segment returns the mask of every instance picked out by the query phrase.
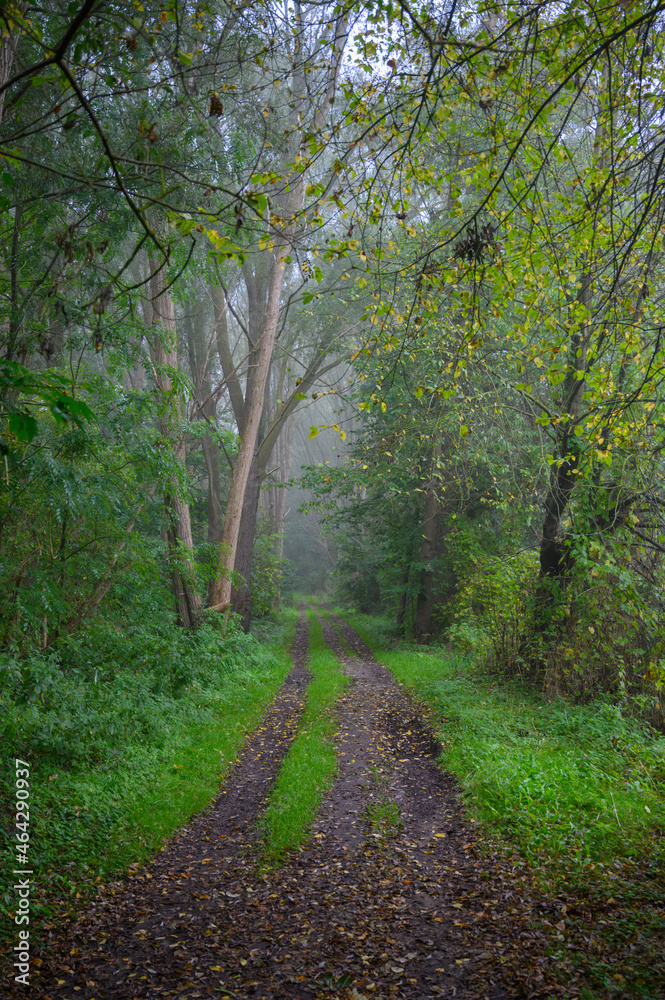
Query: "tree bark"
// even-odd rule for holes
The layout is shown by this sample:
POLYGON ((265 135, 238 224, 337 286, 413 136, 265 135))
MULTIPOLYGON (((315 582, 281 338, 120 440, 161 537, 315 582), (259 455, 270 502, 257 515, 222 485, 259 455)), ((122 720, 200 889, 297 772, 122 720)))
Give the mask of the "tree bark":
MULTIPOLYGON (((267 468, 267 458, 257 452, 269 371, 276 338, 284 273, 284 258, 302 230, 303 221, 300 217, 305 200, 306 174, 299 169, 287 168, 281 210, 285 228, 273 253, 265 255, 264 260, 271 260, 266 294, 263 274, 252 270, 247 262, 243 267, 247 292, 249 322, 246 331, 251 354, 242 419, 240 448, 233 472, 226 510, 218 569, 218 578, 213 584, 211 602, 214 610, 225 611, 230 607, 232 586, 231 573, 235 567, 243 510, 247 509, 245 533, 253 539, 257 508, 253 495, 255 483, 251 487, 252 494, 245 509, 244 497, 253 464, 256 459, 258 475, 267 468)), ((294 42, 290 113, 288 123, 289 141, 284 163, 297 163, 302 153, 308 89, 302 47, 303 33, 294 42)), ((348 36, 348 14, 340 14, 328 27, 330 56, 321 103, 313 109, 310 120, 313 130, 323 127, 333 105, 342 58, 348 36)), ((260 447, 268 457, 275 445, 270 431, 260 447)), ((295 0, 296 19, 303 22, 299 0, 295 0)), ((243 552, 250 543, 243 538, 243 552)))
POLYGON ((397 627, 400 632, 404 632, 404 623, 407 600, 407 595, 410 572, 410 558, 407 558, 402 574, 400 585, 400 590, 397 615, 397 627))
POLYGON ((286 485, 290 477, 292 437, 293 425, 291 421, 287 421, 279 440, 280 449, 279 454, 279 474, 281 486, 275 489, 275 498, 273 506, 273 518, 275 541, 275 556, 279 561, 283 558, 285 520, 286 514, 286 504, 287 494, 286 485))
MULTIPOLYGON (((162 396, 162 404, 159 420, 160 433, 171 449, 176 460, 185 470, 186 456, 185 437, 179 425, 182 414, 181 400, 173 391, 172 379, 165 368, 178 369, 177 332, 174 301, 166 287, 164 268, 151 261, 152 328, 158 327, 150 345, 157 387, 162 396)), ((179 497, 180 487, 177 476, 173 476, 164 500, 166 512, 168 556, 176 614, 181 625, 188 628, 193 626, 201 610, 202 603, 197 586, 189 505, 179 497)))
POLYGON ((219 578, 213 583, 211 602, 214 610, 225 611, 230 607, 232 583, 231 574, 234 568, 245 494, 256 449, 267 380, 276 336, 284 274, 284 260, 288 246, 284 244, 276 250, 273 258, 265 319, 254 361, 253 379, 248 381, 248 389, 245 410, 245 424, 236 463, 233 471, 227 504, 218 567, 219 578))
MULTIPOLYGON (((2 26, 7 32, 0 43, 0 87, 4 87, 10 79, 20 36, 20 29, 11 22, 9 12, 5 7, 5 15, 2 26)), ((29 5, 24 0, 16 5, 15 9, 21 15, 25 14, 29 5)), ((0 124, 3 117, 6 90, 0 93, 0 124)))
POLYGON ((420 551, 420 583, 417 601, 414 628, 416 640, 420 642, 426 641, 430 633, 434 596, 434 571, 433 562, 436 556, 439 504, 437 493, 438 480, 435 474, 436 460, 441 457, 442 446, 440 440, 435 446, 432 457, 432 468, 425 500, 420 551))
POLYGON ((207 518, 207 543, 216 545, 221 542, 223 523, 221 505, 221 481, 219 449, 213 442, 210 436, 206 435, 202 443, 204 457, 208 479, 207 518))
POLYGON ((245 493, 238 542, 234 564, 235 584, 232 591, 231 604, 233 611, 240 616, 244 631, 249 631, 252 611, 251 576, 252 555, 260 496, 261 483, 266 470, 259 470, 256 457, 253 458, 245 493))
POLYGON ((237 371, 233 359, 228 335, 227 306, 223 289, 220 285, 212 285, 210 289, 215 318, 215 339, 218 355, 239 433, 242 437, 245 418, 245 402, 237 371))
MULTIPOLYGON (((309 367, 296 388, 284 404, 258 444, 250 475, 256 477, 256 482, 248 487, 251 494, 248 504, 244 502, 239 533, 238 550, 234 566, 239 582, 232 592, 231 603, 233 610, 241 616, 245 630, 249 629, 251 621, 251 595, 246 592, 250 579, 253 544, 256 533, 256 525, 261 489, 274 450, 281 435, 285 434, 288 441, 288 455, 287 470, 283 475, 282 481, 287 482, 290 472, 292 425, 289 418, 299 403, 298 396, 307 392, 317 377, 336 365, 330 365, 321 370, 320 366, 325 356, 324 346, 309 367)), ((272 490, 276 497, 273 506, 273 523, 280 525, 275 529, 279 534, 279 559, 283 550, 283 527, 286 496, 285 487, 272 490), (275 513, 281 509, 282 513, 279 523, 275 521, 275 513)), ((284 468, 280 461, 280 469, 284 468)))

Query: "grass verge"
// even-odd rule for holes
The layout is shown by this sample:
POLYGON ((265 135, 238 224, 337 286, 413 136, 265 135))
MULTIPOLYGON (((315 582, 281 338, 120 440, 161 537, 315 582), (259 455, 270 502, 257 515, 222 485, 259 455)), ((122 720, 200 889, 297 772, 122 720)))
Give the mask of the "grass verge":
POLYGON ((325 791, 331 786, 337 768, 335 748, 332 741, 337 725, 333 707, 340 693, 348 685, 348 679, 342 674, 339 662, 324 642, 320 623, 315 612, 311 610, 306 613, 310 626, 309 669, 312 674, 312 680, 307 688, 306 703, 299 732, 283 761, 262 822, 265 830, 264 851, 269 862, 274 863, 286 851, 298 847, 306 837, 325 791))
MULTIPOLYGON (((295 611, 285 611, 261 644, 247 635, 219 641, 210 657, 177 692, 161 690, 136 674, 119 673, 115 678, 87 684, 81 676, 54 671, 52 702, 22 708, 25 724, 17 750, 31 765, 31 862, 38 875, 36 896, 31 900, 35 934, 55 916, 74 908, 96 885, 152 855, 160 844, 212 800, 248 732, 256 727, 291 666, 287 650, 298 617, 295 611), (83 740, 75 756, 66 752, 73 736, 83 740), (76 728, 76 708, 86 729, 76 728)), ((13 861, 12 824, 6 823, 0 891, 3 912, 0 939, 12 936, 15 893, 11 890, 13 861)), ((2 780, 9 797, 13 772, 13 752, 2 780)))
POLYGON ((445 767, 459 779, 471 817, 480 824, 487 849, 512 851, 516 867, 526 858, 536 886, 546 896, 562 898, 581 918, 565 919, 567 940, 545 921, 543 928, 556 966, 579 979, 580 986, 562 995, 590 1000, 610 998, 654 1000, 665 996, 665 958, 661 947, 665 934, 664 878, 665 844, 665 738, 622 713, 619 705, 606 699, 586 705, 572 705, 561 700, 549 702, 528 688, 479 673, 464 656, 435 648, 406 647, 386 649, 386 623, 368 616, 338 611, 400 682, 428 708, 432 725, 441 742, 445 767))
POLYGON ((622 714, 619 706, 605 699, 588 705, 571 705, 561 700, 550 703, 520 684, 504 683, 471 669, 466 657, 439 649, 406 648, 385 650, 368 616, 344 615, 400 683, 412 691, 431 708, 433 725, 442 744, 445 764, 458 777, 475 817, 519 846, 526 857, 543 865, 583 870, 601 869, 617 859, 629 861, 639 858, 653 862, 654 870, 663 858, 663 834, 665 830, 665 739, 622 714))

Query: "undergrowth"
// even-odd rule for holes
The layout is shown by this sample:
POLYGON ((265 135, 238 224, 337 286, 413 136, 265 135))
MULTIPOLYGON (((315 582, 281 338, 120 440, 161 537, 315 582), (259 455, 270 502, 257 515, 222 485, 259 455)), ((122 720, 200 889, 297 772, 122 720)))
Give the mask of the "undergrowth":
POLYGON ((319 805, 325 792, 331 785, 337 768, 335 748, 332 739, 337 727, 334 705, 340 693, 348 685, 348 679, 342 674, 339 662, 324 642, 321 627, 315 612, 310 610, 306 613, 310 625, 308 666, 312 676, 306 695, 306 703, 299 731, 283 761, 263 819, 265 835, 264 850, 269 861, 276 861, 285 851, 298 847, 306 838, 319 805))
MULTIPOLYGON (((264 646, 255 637, 231 630, 225 635, 213 620, 188 633, 159 607, 159 615, 145 604, 152 599, 149 593, 136 595, 123 627, 102 621, 57 645, 49 654, 18 662, 5 657, 0 666, 0 746, 4 763, 0 780, 2 853, 0 892, 3 913, 11 920, 16 899, 12 888, 14 817, 12 807, 15 756, 30 762, 30 862, 39 875, 32 909, 37 926, 93 890, 95 884, 147 857, 172 833, 212 799, 247 732, 253 729, 291 666, 286 649, 295 625, 296 612, 283 613, 264 646)), ((9 933, 6 918, 0 936, 9 933)))

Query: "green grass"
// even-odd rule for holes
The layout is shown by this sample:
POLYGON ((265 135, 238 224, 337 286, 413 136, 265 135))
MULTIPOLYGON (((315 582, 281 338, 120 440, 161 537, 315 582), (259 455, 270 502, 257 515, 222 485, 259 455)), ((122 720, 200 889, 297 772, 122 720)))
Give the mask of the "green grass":
POLYGON ((665 828, 665 739, 622 714, 618 706, 606 700, 584 706, 548 701, 518 684, 503 683, 474 671, 465 657, 437 649, 381 649, 383 637, 369 616, 343 615, 402 685, 414 692, 430 709, 433 725, 442 744, 445 766, 458 777, 473 816, 490 832, 516 845, 527 858, 562 876, 609 868, 618 859, 629 864, 637 859, 657 870, 664 858, 663 835, 665 828))
POLYGON ((665 922, 662 906, 663 893, 665 809, 665 738, 621 713, 619 706, 606 699, 585 706, 547 700, 526 686, 482 674, 468 657, 440 649, 398 645, 386 620, 340 612, 405 688, 411 690, 424 705, 443 747, 442 764, 458 778, 470 816, 482 832, 480 843, 490 855, 511 855, 518 880, 528 879, 546 900, 563 897, 571 910, 564 944, 551 922, 535 920, 562 980, 561 996, 591 1000, 654 1000, 664 998, 662 944, 665 922), (564 983, 574 980, 581 989, 569 992, 564 983))
POLYGON ((141 857, 150 854, 192 816, 208 805, 216 794, 229 767, 233 763, 246 736, 256 728, 292 665, 287 651, 295 626, 296 612, 283 612, 291 625, 289 632, 271 647, 271 662, 268 669, 248 671, 219 691, 211 692, 206 703, 200 702, 199 707, 208 709, 214 719, 202 725, 189 727, 170 748, 173 752, 158 770, 157 782, 136 801, 133 808, 118 828, 116 838, 118 849, 116 860, 123 864, 129 856, 136 860, 135 838, 139 835, 142 848, 141 857))
POLYGON ((385 795, 376 800, 369 802, 365 811, 365 818, 373 834, 379 838, 387 838, 397 834, 403 828, 403 821, 398 804, 385 795))
MULTIPOLYGON (((211 635, 193 651, 191 677, 176 690, 162 687, 152 674, 100 667, 92 683, 81 671, 52 669, 47 700, 16 706, 5 693, 0 740, 5 746, 6 773, 2 775, 3 792, 11 793, 14 754, 31 762, 31 859, 39 877, 32 908, 36 932, 52 914, 74 905, 100 882, 147 858, 160 844, 212 800, 247 734, 255 728, 292 665, 286 649, 295 628, 296 611, 284 612, 262 645, 244 634, 224 639, 211 635)), ((15 897, 9 879, 0 884, 5 919, 0 935, 13 934, 11 920, 15 897)), ((5 819, 3 861, 10 859, 13 827, 10 819, 5 819)), ((14 865, 2 864, 4 876, 14 865)))
POLYGON ((315 612, 310 610, 306 613, 310 626, 310 648, 309 669, 313 677, 307 689, 305 708, 299 732, 282 764, 262 822, 265 830, 265 854, 271 862, 277 861, 285 851, 296 848, 306 839, 323 796, 332 783, 337 767, 335 748, 332 740, 337 728, 334 705, 340 693, 348 685, 348 679, 342 675, 339 662, 323 641, 322 630, 315 612))

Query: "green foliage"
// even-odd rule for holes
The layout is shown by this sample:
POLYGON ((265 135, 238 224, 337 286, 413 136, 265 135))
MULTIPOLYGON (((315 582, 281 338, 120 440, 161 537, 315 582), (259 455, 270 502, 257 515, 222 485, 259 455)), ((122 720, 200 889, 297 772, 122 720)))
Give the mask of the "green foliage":
POLYGON ((562 693, 583 701, 603 692, 613 695, 626 711, 637 713, 662 730, 665 726, 663 626, 665 622, 662 584, 656 578, 647 586, 621 550, 618 559, 611 558, 620 546, 609 544, 606 549, 591 545, 592 555, 576 558, 572 586, 562 593, 552 586, 545 592, 550 604, 546 633, 529 635, 533 656, 545 690, 552 694, 562 693))
POLYGON ((283 565, 275 550, 276 536, 270 533, 268 525, 259 522, 253 548, 251 575, 252 615, 260 618, 270 614, 271 610, 275 609, 282 587, 282 579, 283 565))
POLYGON ((334 568, 329 584, 332 588, 335 598, 366 613, 379 612, 382 606, 384 595, 381 578, 385 560, 384 554, 373 538, 368 538, 366 532, 353 530, 345 531, 340 527, 337 534, 337 541, 340 548, 340 556, 334 568))
POLYGON ((492 663, 501 669, 513 672, 520 672, 521 643, 529 623, 529 610, 538 575, 537 556, 535 552, 526 552, 515 556, 477 558, 466 565, 466 572, 459 572, 460 583, 455 599, 455 621, 447 633, 449 641, 480 661, 486 660, 491 656, 492 663))
POLYGON ((157 404, 154 398, 125 390, 108 378, 90 377, 86 394, 100 419, 84 431, 80 426, 61 426, 43 415, 39 418, 39 438, 7 456, 5 474, 0 480, 0 645, 20 657, 48 646, 91 616, 101 601, 114 602, 112 585, 125 575, 121 593, 129 600, 128 587, 159 581, 164 575, 162 529, 165 516, 163 498, 156 489, 160 481, 187 499, 190 485, 170 450, 161 447, 155 423, 157 404))
POLYGON ((94 415, 86 403, 73 397, 67 390, 71 384, 71 379, 54 372, 36 373, 15 362, 0 357, 0 432, 6 440, 0 440, 0 452, 6 452, 11 447, 19 447, 23 443, 30 443, 38 434, 38 422, 35 414, 45 407, 55 422, 62 425, 70 423, 79 429, 83 429, 83 422, 93 420, 94 415))
MULTIPOLYGON (((261 645, 251 636, 205 624, 189 634, 164 615, 161 594, 143 592, 128 608, 124 627, 107 622, 91 625, 47 656, 18 661, 5 657, 0 682, 0 749, 6 762, 18 755, 30 763, 32 813, 31 860, 40 873, 37 911, 42 913, 90 890, 98 878, 105 878, 148 855, 195 812, 208 804, 247 732, 254 727, 288 669, 288 657, 283 650, 293 631, 295 613, 286 614, 272 628, 271 645, 261 645)), ((7 859, 12 848, 13 818, 7 811, 2 817, 3 833, 2 857, 7 859)), ((0 893, 6 904, 12 902, 10 864, 5 864, 0 893)), ((10 803, 12 774, 7 767, 1 776, 3 802, 10 803)))

